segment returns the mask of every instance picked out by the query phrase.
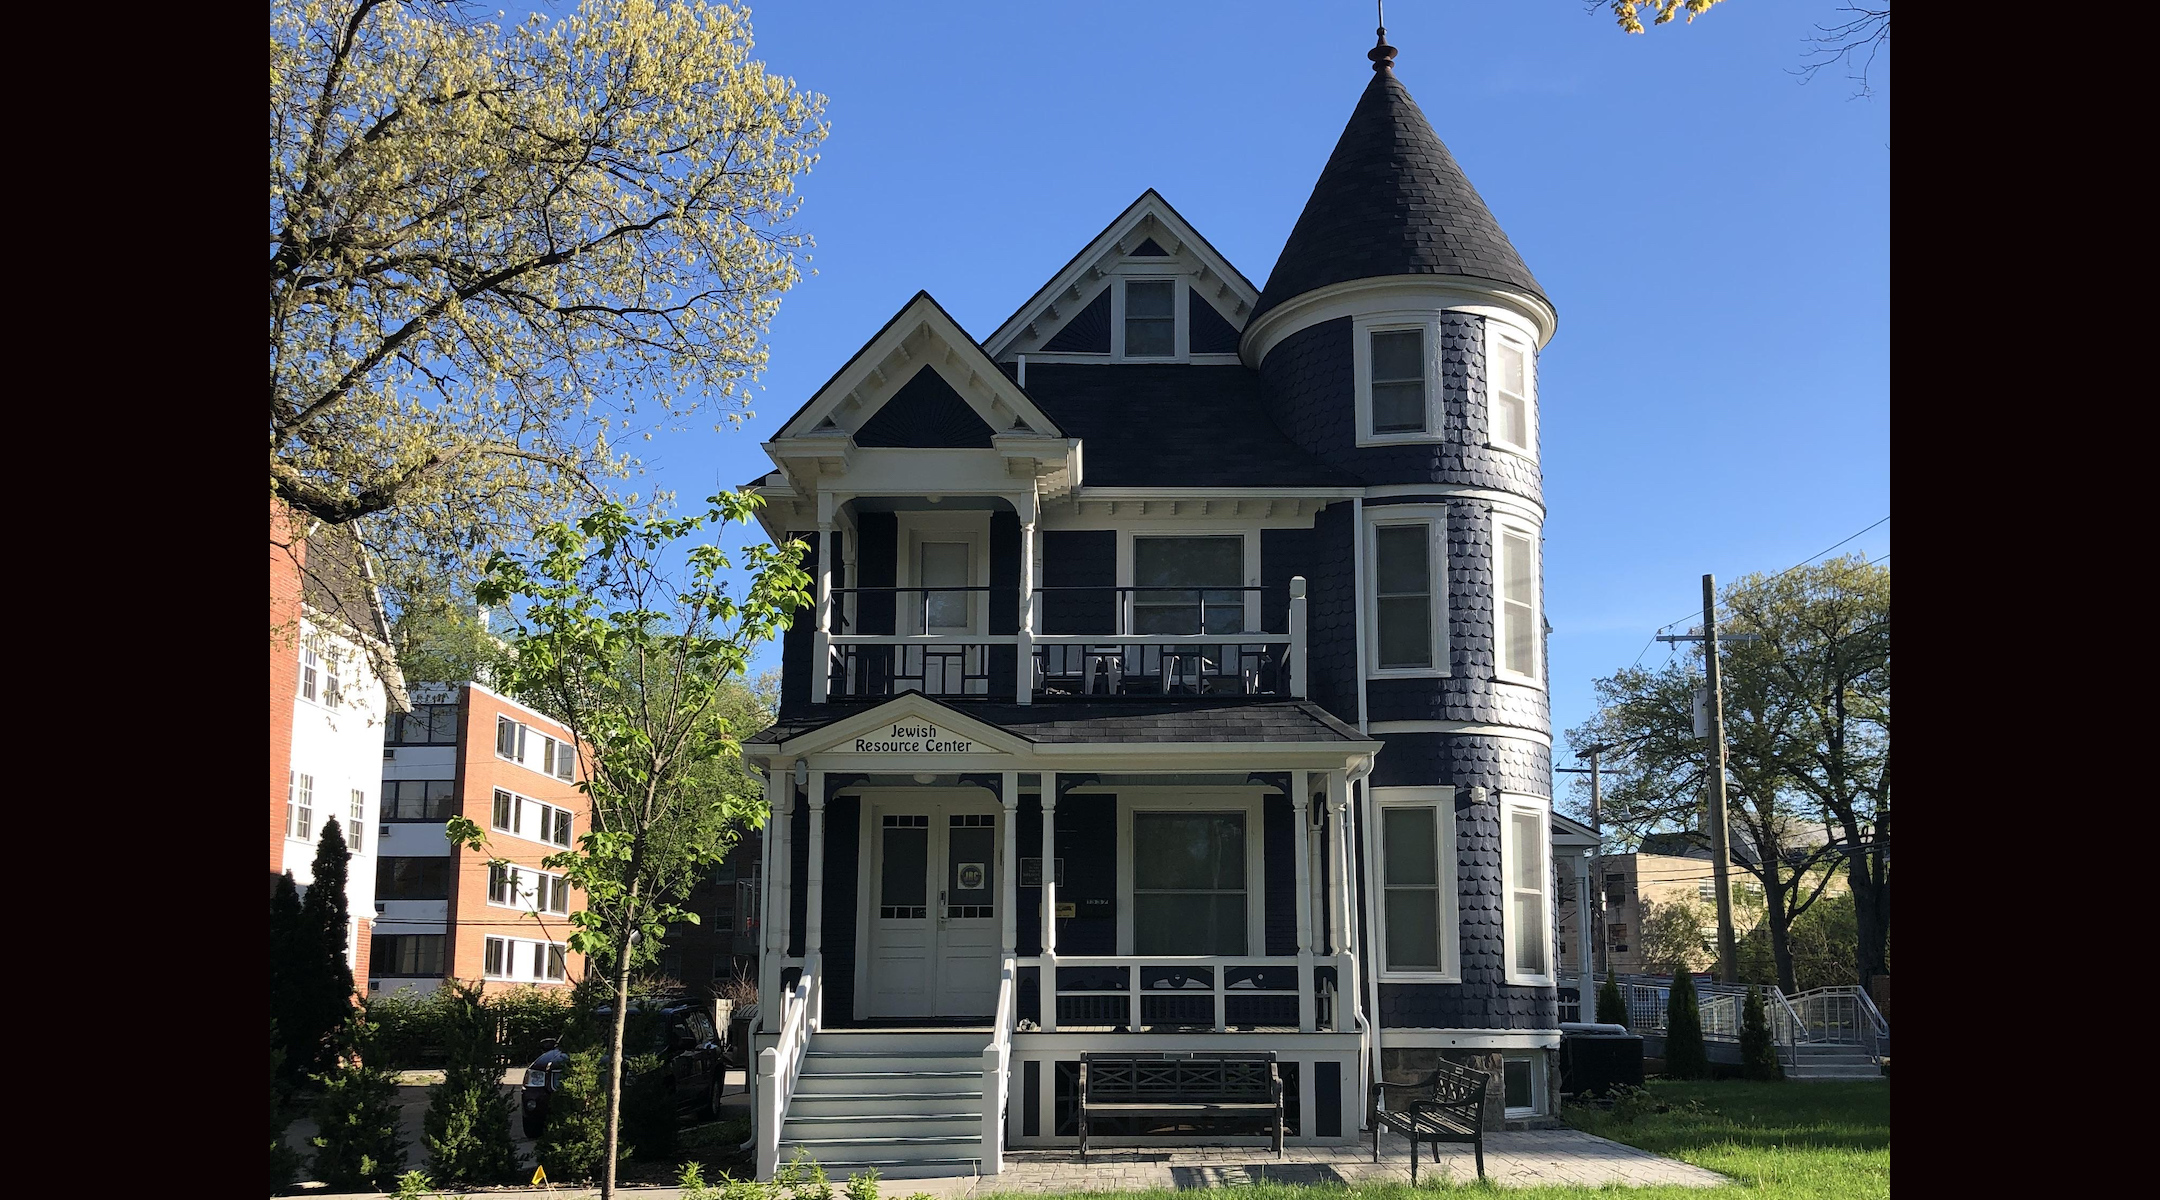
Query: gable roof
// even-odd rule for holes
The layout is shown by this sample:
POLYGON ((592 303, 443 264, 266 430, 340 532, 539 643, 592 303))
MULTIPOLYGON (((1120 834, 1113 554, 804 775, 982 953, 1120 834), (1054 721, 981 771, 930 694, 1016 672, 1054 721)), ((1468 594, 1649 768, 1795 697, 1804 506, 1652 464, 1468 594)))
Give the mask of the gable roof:
POLYGON ((1348 280, 1424 274, 1470 277, 1494 281, 1545 299, 1542 289, 1413 99, 1391 70, 1377 70, 1360 98, 1288 238, 1255 307, 1253 318, 1300 294, 1348 280))
POLYGON ((1129 364, 1114 366, 1029 363, 1029 395, 1086 449, 1088 486, 1282 487, 1359 486, 1359 480, 1338 468, 1323 463, 1290 441, 1270 418, 1258 373, 1242 365, 1129 364))
MULTIPOLYGON (((980 382, 989 397, 987 402, 968 394, 973 386, 956 389, 955 394, 981 418, 983 407, 1002 407, 1027 423, 1035 434, 1063 437, 1063 432, 990 357, 976 340, 925 290, 920 290, 790 416, 773 436, 774 441, 809 433, 852 401, 861 406, 860 390, 867 385, 880 390, 889 380, 884 367, 898 358, 896 371, 906 370, 908 381, 919 375, 919 370, 907 370, 908 363, 937 366, 937 359, 927 361, 917 358, 907 345, 920 332, 945 344, 946 353, 939 358, 970 385, 980 382)), ((995 433, 1005 433, 1012 422, 985 419, 995 433)), ((876 415, 865 414, 858 426, 876 415)))
MULTIPOLYGON (((1165 256, 1175 257, 1160 245, 1153 231, 1134 238, 1133 234, 1144 229, 1165 233, 1200 259, 1208 275, 1187 280, 1204 295, 1220 288, 1229 295, 1217 297, 1239 311, 1241 324, 1251 316, 1260 291, 1227 258, 1220 254, 1156 189, 1148 188, 1082 248, 983 342, 986 351, 996 358, 1004 358, 1023 329, 1047 315, 1063 298, 1075 303, 1085 298, 1079 289, 1106 257, 1122 257, 1138 254, 1145 243, 1152 240, 1165 256), (1204 286, 1210 277, 1215 281, 1216 289, 1204 286), (1131 248, 1120 250, 1121 241, 1131 248)), ((1062 313, 1050 319, 1063 320, 1062 313)))
POLYGON ((935 721, 957 718, 978 722, 1014 739, 1033 744, 1231 743, 1371 743, 1369 739, 1312 702, 1228 697, 1205 699, 1066 701, 1024 705, 1002 702, 948 701, 911 692, 889 701, 804 705, 784 713, 776 723, 744 743, 782 745, 829 727, 865 727, 906 712, 935 721))

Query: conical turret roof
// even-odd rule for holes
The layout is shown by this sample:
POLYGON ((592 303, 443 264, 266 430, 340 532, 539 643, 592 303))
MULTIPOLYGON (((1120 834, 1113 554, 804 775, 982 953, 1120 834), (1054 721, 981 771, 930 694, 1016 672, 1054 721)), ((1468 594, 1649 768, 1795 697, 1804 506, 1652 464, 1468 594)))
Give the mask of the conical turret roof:
POLYGON ((1418 274, 1465 276, 1494 281, 1545 298, 1542 289, 1402 83, 1382 65, 1362 95, 1296 223, 1254 309, 1255 317, 1304 292, 1348 280, 1418 274))

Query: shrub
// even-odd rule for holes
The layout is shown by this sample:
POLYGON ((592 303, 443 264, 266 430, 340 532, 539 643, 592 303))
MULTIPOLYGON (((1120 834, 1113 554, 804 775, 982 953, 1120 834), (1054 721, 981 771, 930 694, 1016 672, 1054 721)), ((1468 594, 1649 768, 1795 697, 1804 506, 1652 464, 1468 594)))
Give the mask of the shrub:
POLYGON ((603 1160, 606 1126, 606 1101, 605 1080, 601 1070, 605 1049, 586 1047, 569 1052, 558 1089, 551 1095, 546 1126, 536 1144, 536 1157, 551 1179, 566 1181, 595 1179, 603 1160))
MULTIPOLYGON (((378 1066, 366 1065, 360 1054, 339 1063, 330 1073, 316 1077, 324 1089, 315 1113, 320 1132, 314 1139, 313 1174, 335 1191, 389 1188, 405 1168, 405 1145, 398 1131, 399 1114, 394 1076, 378 1066)), ((361 1055, 372 1049, 370 1033, 362 1022, 354 1022, 352 1036, 361 1055)))
POLYGON ((851 1175, 844 1185, 844 1190, 848 1200, 879 1200, 879 1172, 872 1166, 859 1173, 851 1175))
POLYGON ((270 1140, 269 1193, 275 1194, 290 1186, 297 1176, 301 1157, 287 1145, 285 1136, 292 1119, 290 1090, 285 1077, 285 1053, 278 1043, 277 1027, 274 1019, 271 1024, 270 1069, 270 1140))
MULTIPOLYGON (((672 1079, 663 1068, 659 1055, 646 1054, 627 1057, 625 1063, 621 1118, 621 1152, 625 1158, 635 1154, 649 1160, 670 1156, 677 1148, 677 1114, 672 1079)), ((602 1079, 601 1106, 604 1115, 605 1093, 602 1079)))
POLYGON ((370 996, 364 1003, 365 1016, 375 1033, 378 1065, 396 1069, 439 1066, 448 1037, 446 1027, 450 1016, 445 988, 425 994, 411 988, 370 996))
POLYGON ((1753 1080, 1770 1081, 1784 1078, 1782 1068, 1770 1028, 1764 999, 1760 989, 1750 988, 1744 1005, 1740 1038, 1742 1077, 1753 1080))
POLYGON ((1600 1023, 1620 1025, 1624 1027, 1628 1025, 1626 1004, 1616 978, 1609 977, 1598 991, 1596 1003, 1596 1020, 1600 1023))
POLYGON ((523 1066, 543 1052, 543 1041, 553 1039, 559 1041, 569 1036, 573 1012, 572 1000, 566 989, 526 986, 495 992, 483 1001, 490 1018, 498 1065, 523 1066))
POLYGON ((513 1182, 519 1163, 510 1125, 510 1110, 515 1101, 504 1094, 496 1037, 496 1021, 475 986, 451 979, 439 992, 447 1019, 444 1027, 448 1057, 445 1081, 430 1088, 430 1103, 424 1121, 424 1140, 435 1177, 448 1184, 461 1185, 513 1182))
POLYGON ((1699 1009, 1692 975, 1683 969, 1675 972, 1667 1003, 1665 1043, 1665 1075, 1677 1079, 1700 1079, 1709 1076, 1708 1062, 1702 1034, 1699 1009))

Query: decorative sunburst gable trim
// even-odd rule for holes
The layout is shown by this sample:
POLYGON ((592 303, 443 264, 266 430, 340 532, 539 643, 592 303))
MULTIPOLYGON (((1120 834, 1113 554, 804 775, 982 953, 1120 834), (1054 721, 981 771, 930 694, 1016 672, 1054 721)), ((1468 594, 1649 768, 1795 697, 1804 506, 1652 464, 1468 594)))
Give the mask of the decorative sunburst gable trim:
POLYGON ((1230 324, 1242 331, 1260 292, 1152 187, 1125 209, 983 343, 987 353, 997 362, 1009 362, 1018 354, 1037 354, 1063 325, 1109 287, 1121 265, 1139 264, 1152 274, 1174 271, 1230 324), (1134 254, 1151 239, 1164 252, 1161 256, 1134 254))

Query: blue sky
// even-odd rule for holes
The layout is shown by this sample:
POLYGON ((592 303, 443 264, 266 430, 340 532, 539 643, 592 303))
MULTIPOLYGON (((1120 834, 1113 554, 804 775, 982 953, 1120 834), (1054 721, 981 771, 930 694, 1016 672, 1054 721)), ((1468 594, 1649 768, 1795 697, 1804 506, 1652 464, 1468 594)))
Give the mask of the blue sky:
MULTIPOLYGON (((1558 307, 1559 330, 1539 364, 1554 733, 1590 716, 1592 678, 1669 653, 1651 634, 1699 605, 1700 575, 1782 570, 1888 515, 1888 88, 1880 68, 1875 99, 1859 99, 1835 68, 1805 87, 1792 74, 1814 25, 1831 21, 1838 0, 1730 0, 1695 21, 1632 38, 1576 0, 1495 4, 1394 2, 1387 16, 1399 74, 1558 307)), ((927 289, 974 334, 983 337, 1143 189, 1155 186, 1248 276, 1261 285, 1370 72, 1371 3, 795 3, 756 6, 757 56, 827 97, 831 133, 802 189, 815 269, 782 303, 753 420, 735 432, 682 432, 651 443, 649 479, 691 500, 769 469, 758 444, 919 288, 927 289)), ((1888 554, 1888 523, 1843 548, 1888 554)))

